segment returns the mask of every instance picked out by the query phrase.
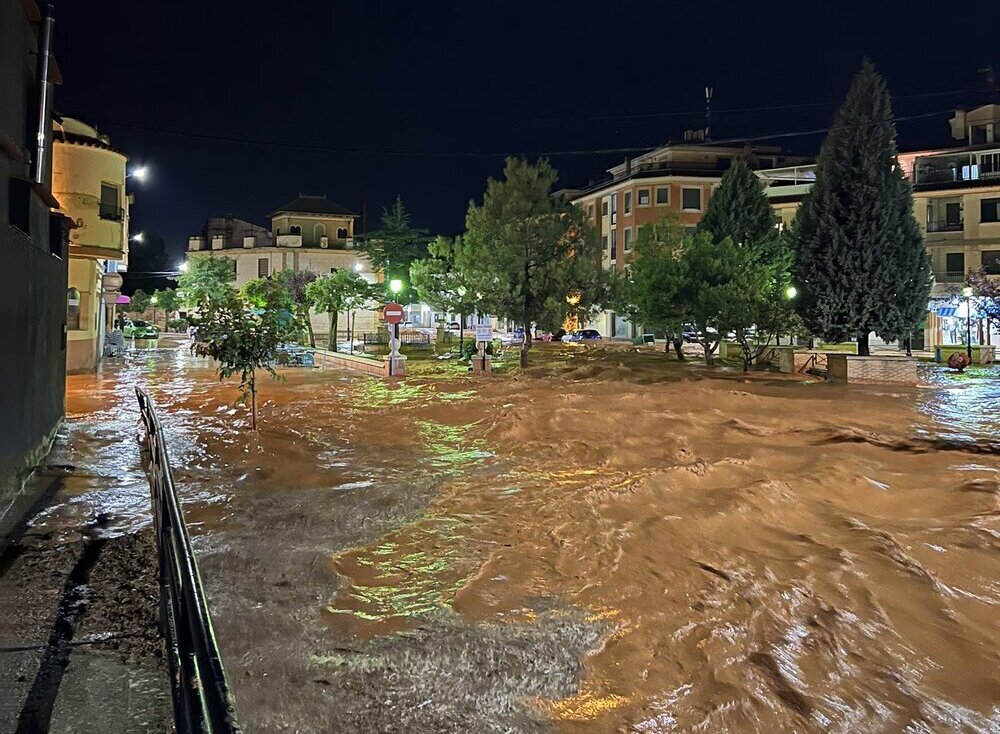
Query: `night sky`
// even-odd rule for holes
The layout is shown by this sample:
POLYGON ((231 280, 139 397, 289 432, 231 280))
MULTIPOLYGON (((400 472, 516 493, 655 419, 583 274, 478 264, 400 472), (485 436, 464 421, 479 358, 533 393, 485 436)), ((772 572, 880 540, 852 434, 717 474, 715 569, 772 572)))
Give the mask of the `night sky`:
MULTIPOLYGON (((947 142, 949 109, 986 100, 979 68, 1000 62, 1000 7, 992 3, 868 2, 553 2, 311 2, 63 0, 55 2, 55 50, 65 82, 55 95, 56 111, 94 123, 137 163, 149 164, 152 178, 134 191, 133 229, 162 236, 177 261, 208 216, 231 214, 267 226, 266 213, 301 193, 324 194, 359 213, 365 200, 370 229, 377 227, 378 213, 399 193, 419 226, 444 235, 461 232, 468 200, 481 196, 487 176, 500 174, 504 154, 550 154, 565 186, 585 184, 625 156, 624 152, 578 155, 554 153, 654 146, 704 123, 704 86, 714 86, 712 137, 718 139, 808 130, 828 125, 864 55, 869 56, 888 79, 897 115, 942 114, 898 124, 903 147, 947 142)), ((773 140, 796 152, 815 154, 821 134, 773 140)))

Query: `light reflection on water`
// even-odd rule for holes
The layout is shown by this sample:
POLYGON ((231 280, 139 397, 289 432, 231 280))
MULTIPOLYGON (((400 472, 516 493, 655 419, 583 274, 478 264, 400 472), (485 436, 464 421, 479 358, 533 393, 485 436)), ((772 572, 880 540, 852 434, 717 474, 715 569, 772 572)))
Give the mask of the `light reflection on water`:
POLYGON ((927 418, 927 424, 919 427, 923 431, 949 438, 967 440, 989 439, 996 440, 1000 437, 1000 365, 967 368, 962 374, 943 367, 922 366, 921 379, 933 388, 917 391, 917 411, 927 418))

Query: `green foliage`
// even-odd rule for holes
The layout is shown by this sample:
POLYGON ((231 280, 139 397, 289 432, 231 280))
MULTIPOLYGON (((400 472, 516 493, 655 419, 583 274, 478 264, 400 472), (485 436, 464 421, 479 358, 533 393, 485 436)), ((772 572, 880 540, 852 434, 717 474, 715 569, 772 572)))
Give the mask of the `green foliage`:
MULTIPOLYGON (((477 300, 471 284, 467 282, 464 272, 457 267, 458 253, 463 246, 461 238, 457 238, 453 241, 443 237, 439 237, 428 246, 430 257, 416 261, 410 267, 410 281, 419 299, 437 309, 449 313, 459 314, 461 323, 464 323, 464 316, 477 310, 477 300)), ((464 329, 459 334, 460 345, 464 340, 464 329)))
POLYGON ((235 262, 232 258, 211 255, 189 258, 187 271, 178 276, 178 290, 182 292, 184 303, 191 307, 199 307, 211 299, 220 302, 228 300, 236 291, 231 284, 236 278, 235 262))
POLYGON ((337 350, 337 325, 339 313, 372 306, 376 298, 375 289, 356 273, 350 270, 338 269, 332 273, 323 275, 306 286, 306 292, 318 311, 324 311, 330 315, 330 332, 328 340, 328 347, 332 352, 337 350))
POLYGON ((466 232, 456 253, 456 265, 483 310, 523 326, 525 334, 521 349, 521 365, 526 367, 533 323, 544 329, 557 329, 571 313, 584 320, 607 298, 607 279, 600 269, 597 237, 579 209, 552 197, 551 190, 557 178, 556 171, 544 160, 531 164, 523 160, 508 158, 504 170, 504 181, 489 179, 482 205, 470 203, 466 219, 466 232))
POLYGON ((705 215, 697 229, 710 234, 715 242, 720 242, 728 237, 733 244, 745 252, 754 269, 740 276, 746 289, 736 300, 738 308, 727 312, 727 329, 735 332, 737 342, 741 345, 745 371, 757 359, 776 335, 788 330, 796 323, 792 301, 786 296, 791 280, 792 253, 785 239, 776 227, 777 219, 757 177, 743 161, 737 161, 725 174, 709 202, 705 215))
POLYGON ((367 236, 361 246, 375 269, 383 271, 386 282, 394 278, 406 279, 413 261, 426 257, 429 238, 426 230, 411 227, 410 215, 398 195, 391 209, 383 209, 380 228, 367 236))
POLYGON ((308 285, 317 279, 317 273, 307 270, 299 270, 290 268, 278 271, 274 275, 274 279, 286 289, 293 304, 296 318, 307 329, 309 346, 315 347, 315 338, 310 317, 310 310, 315 306, 308 292, 308 285))
POLYGON ((149 307, 152 296, 146 293, 141 289, 137 289, 130 298, 130 303, 125 306, 125 311, 132 313, 142 313, 149 307))
POLYGON ((164 310, 167 314, 172 313, 182 308, 183 302, 178 292, 175 289, 167 288, 154 291, 153 296, 156 301, 156 307, 164 310))
POLYGON ((166 325, 168 329, 172 329, 178 333, 186 329, 189 324, 189 320, 186 318, 175 318, 167 321, 166 325))
POLYGON ((972 303, 972 307, 977 310, 978 316, 987 320, 987 325, 991 322, 1000 326, 1000 281, 990 277, 982 267, 978 269, 970 269, 967 274, 968 285, 972 287, 975 299, 972 303))
POLYGON ((198 328, 198 339, 192 346, 192 350, 199 355, 213 357, 218 363, 217 371, 220 381, 238 373, 240 394, 238 402, 251 401, 252 429, 257 427, 256 402, 256 371, 261 368, 277 379, 273 365, 278 347, 296 328, 295 323, 287 315, 272 309, 254 309, 231 289, 220 298, 210 297, 200 303, 200 313, 195 322, 198 328))
POLYGON ((240 295, 246 304, 257 309, 269 309, 277 311, 283 310, 291 312, 296 308, 287 289, 275 278, 257 278, 246 283, 240 291, 240 295))
POLYGON ((889 94, 883 79, 867 60, 857 74, 820 152, 815 183, 799 209, 793 228, 796 253, 794 272, 800 314, 809 330, 832 342, 857 337, 860 354, 868 354, 868 335, 872 330, 888 341, 906 336, 923 318, 932 282, 930 264, 913 212, 911 188, 896 160, 895 132, 889 94))

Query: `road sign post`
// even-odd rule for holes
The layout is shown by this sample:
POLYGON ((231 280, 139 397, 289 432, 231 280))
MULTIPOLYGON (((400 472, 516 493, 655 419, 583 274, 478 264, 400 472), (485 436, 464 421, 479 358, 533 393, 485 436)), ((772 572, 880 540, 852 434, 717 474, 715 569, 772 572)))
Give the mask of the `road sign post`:
POLYGON ((389 345, 390 349, 389 360, 389 376, 401 376, 400 373, 401 356, 399 352, 400 341, 399 338, 399 325, 403 318, 403 309, 401 305, 397 303, 387 303, 383 310, 383 319, 389 326, 389 345))
POLYGON ((479 354, 473 358, 473 372, 484 373, 491 373, 490 357, 487 353, 487 345, 491 343, 493 339, 492 328, 490 324, 477 324, 475 327, 475 337, 478 347, 479 354))

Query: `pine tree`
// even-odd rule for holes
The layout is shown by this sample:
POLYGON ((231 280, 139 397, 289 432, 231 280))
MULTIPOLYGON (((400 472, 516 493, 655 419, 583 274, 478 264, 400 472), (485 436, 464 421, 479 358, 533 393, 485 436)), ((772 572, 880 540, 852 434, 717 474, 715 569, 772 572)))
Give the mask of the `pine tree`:
POLYGON ((859 355, 869 355, 868 334, 873 331, 887 341, 905 337, 922 321, 931 287, 931 266, 913 212, 912 191, 896 161, 895 131, 887 85, 867 59, 857 75, 822 147, 817 164, 816 181, 799 210, 793 227, 796 256, 794 271, 800 314, 810 331, 834 342, 856 337, 859 355))

